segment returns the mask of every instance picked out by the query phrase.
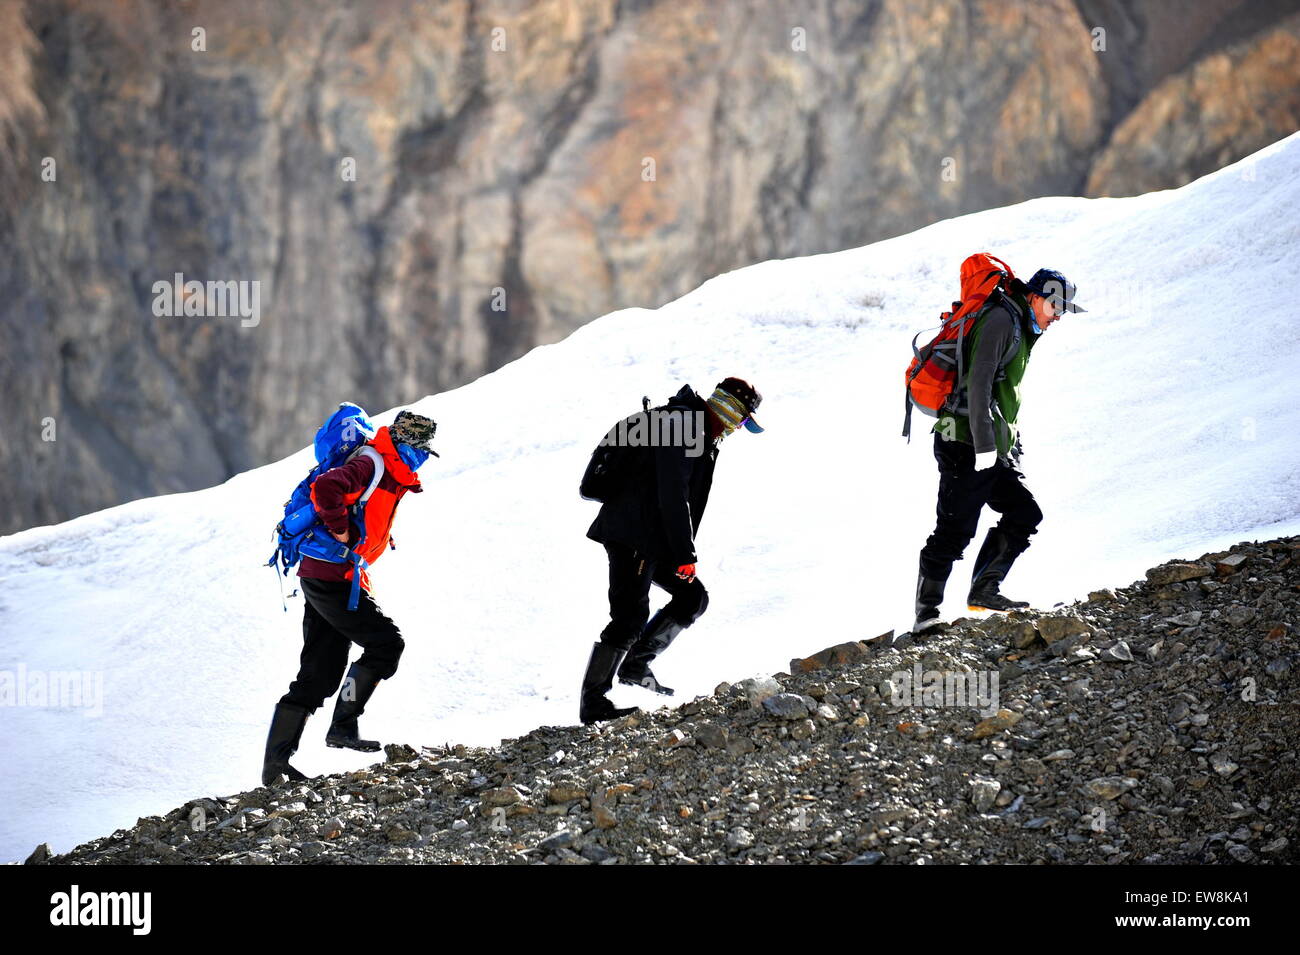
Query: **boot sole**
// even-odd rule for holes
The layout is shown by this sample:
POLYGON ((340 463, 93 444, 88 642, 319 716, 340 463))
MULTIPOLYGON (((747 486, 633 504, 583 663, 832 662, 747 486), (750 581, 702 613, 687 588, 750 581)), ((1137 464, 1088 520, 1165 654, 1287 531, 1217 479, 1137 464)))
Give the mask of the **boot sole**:
POLYGON ((303 782, 308 781, 309 777, 299 771, 290 769, 281 768, 277 770, 269 781, 268 780, 265 771, 262 778, 262 786, 267 787, 278 785, 283 781, 290 783, 303 782))
POLYGON ((589 726, 597 723, 609 721, 622 718, 629 715, 640 712, 639 708, 634 707, 626 709, 626 711, 608 715, 589 717, 585 717, 580 714, 580 724, 589 726))
POLYGON ((654 686, 648 686, 644 683, 626 679, 619 677, 617 681, 621 684, 646 689, 658 694, 670 697, 675 695, 675 690, 658 685, 654 686))
POLYGON ((362 752, 376 752, 381 750, 382 746, 377 743, 373 745, 359 745, 355 743, 326 739, 326 745, 330 748, 336 748, 349 749, 362 752))

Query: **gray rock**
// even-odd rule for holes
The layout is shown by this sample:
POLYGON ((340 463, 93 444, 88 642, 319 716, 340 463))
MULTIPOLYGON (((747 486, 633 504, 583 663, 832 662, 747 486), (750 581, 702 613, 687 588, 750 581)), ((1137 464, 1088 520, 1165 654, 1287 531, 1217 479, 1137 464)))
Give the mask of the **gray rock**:
POLYGON ((751 848, 755 843, 753 834, 747 829, 743 827, 737 827, 728 832, 726 839, 726 845, 731 849, 735 851, 751 848))
POLYGON ((603 863, 613 861, 617 859, 616 854, 596 843, 589 843, 580 850, 580 854, 583 858, 595 863, 603 863))
POLYGON ((816 731, 816 725, 811 719, 804 719, 793 722, 790 726, 790 738, 797 740, 804 740, 813 736, 816 731))
POLYGON ((755 707, 762 705, 765 700, 782 692, 782 686, 772 677, 758 677, 743 680, 740 685, 751 705, 755 707))
POLYGON ((998 780, 984 777, 976 777, 970 780, 971 798, 976 810, 981 813, 989 812, 1001 790, 1001 784, 998 780))
POLYGON ((540 841, 537 846, 539 850, 546 852, 553 852, 559 849, 573 847, 577 841, 577 835, 569 829, 561 829, 540 841))
POLYGON ((1236 861, 1242 863, 1252 863, 1255 859, 1255 854, 1246 846, 1238 844, 1231 844, 1227 850, 1229 855, 1236 861))
POLYGON ((1094 628, 1079 616, 1071 614, 1044 616, 1037 620, 1036 624, 1038 632, 1049 645, 1076 634, 1086 638, 1092 635, 1094 628))
POLYGON ((1235 627, 1240 627, 1245 626, 1252 622, 1256 617, 1256 613, 1253 608, 1244 606, 1232 606, 1223 615, 1222 619, 1229 625, 1235 627))
POLYGON ((1224 777, 1229 776, 1239 768, 1237 763, 1233 762, 1229 755, 1221 750, 1211 755, 1210 760, 1211 766, 1217 774, 1224 777))
POLYGON ((704 746, 717 749, 726 748, 728 741, 728 730, 717 723, 705 722, 696 726, 693 731, 695 739, 704 746))
POLYGON ((1154 586, 1164 586, 1188 580, 1211 576, 1214 572, 1212 568, 1200 563, 1178 562, 1171 563, 1146 571, 1147 581, 1154 586))
POLYGON ((804 719, 809 715, 810 709, 806 701, 799 695, 788 693, 780 693, 763 699, 762 706, 768 713, 780 719, 787 720, 797 720, 804 719))
POLYGON ((875 865, 882 861, 885 857, 883 852, 873 850, 862 854, 849 861, 846 865, 875 865))
POLYGON ((1133 656, 1128 644, 1124 640, 1119 640, 1113 645, 1102 651, 1100 655, 1100 659, 1116 662, 1132 662, 1133 656))
POLYGON ((24 864, 29 865, 41 864, 46 862, 51 858, 52 854, 48 843, 42 843, 36 847, 30 855, 25 859, 24 864))
POLYGON ((1107 800, 1113 800, 1137 786, 1137 780, 1129 777, 1119 776, 1109 776, 1092 779, 1082 787, 1087 795, 1107 800))
POLYGON ((840 718, 839 714, 835 707, 829 704, 821 703, 815 709, 815 716, 827 722, 837 722, 840 718))

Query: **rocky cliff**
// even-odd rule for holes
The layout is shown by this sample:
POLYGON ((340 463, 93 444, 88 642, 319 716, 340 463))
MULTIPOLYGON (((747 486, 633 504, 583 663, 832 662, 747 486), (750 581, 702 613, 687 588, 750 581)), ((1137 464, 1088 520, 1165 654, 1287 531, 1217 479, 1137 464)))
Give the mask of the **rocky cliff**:
POLYGON ((342 397, 380 409, 464 383, 621 305, 658 306, 716 273, 756 261, 856 246, 950 216, 1048 193, 1114 194, 1178 185, 1297 128, 1296 2, 1204 0, 1182 4, 1054 0, 817 0, 801 3, 759 0, 293 3, 7 0, 0 4, 0 337, 0 465, 7 497, 0 532, 58 520, 133 497, 205 486, 305 445, 312 429, 342 397), (248 283, 259 309, 222 318, 219 296, 174 290, 188 281, 248 283), (192 304, 204 315, 157 314, 164 299, 192 304))

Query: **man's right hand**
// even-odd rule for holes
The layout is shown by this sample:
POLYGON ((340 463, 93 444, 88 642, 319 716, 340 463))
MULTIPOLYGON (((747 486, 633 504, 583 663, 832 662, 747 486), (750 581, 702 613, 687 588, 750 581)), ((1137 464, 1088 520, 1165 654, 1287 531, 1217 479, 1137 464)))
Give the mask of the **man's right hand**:
POLYGON ((998 454, 996 450, 991 451, 976 453, 974 468, 977 472, 983 471, 995 466, 998 458, 998 454))

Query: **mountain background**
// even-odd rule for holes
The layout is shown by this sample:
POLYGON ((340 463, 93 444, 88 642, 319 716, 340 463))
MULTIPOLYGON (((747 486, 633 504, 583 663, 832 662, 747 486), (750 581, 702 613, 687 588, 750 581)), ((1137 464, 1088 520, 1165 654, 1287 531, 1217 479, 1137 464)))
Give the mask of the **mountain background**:
MULTIPOLYGON (((291 3, 3 1, 0 12, 0 374, 1 534, 60 520, 135 498, 204 487, 297 450, 341 397, 383 409, 462 385, 621 306, 659 307, 716 274, 759 261, 860 246, 960 214, 1046 195, 1122 196, 1179 186, 1300 129, 1300 2, 1034 0, 1020 2, 841 0, 788 3, 751 0, 291 3), (180 273, 187 279, 261 282, 261 319, 154 317, 152 284, 180 273)), ((942 302, 917 302, 918 329, 942 302)))

